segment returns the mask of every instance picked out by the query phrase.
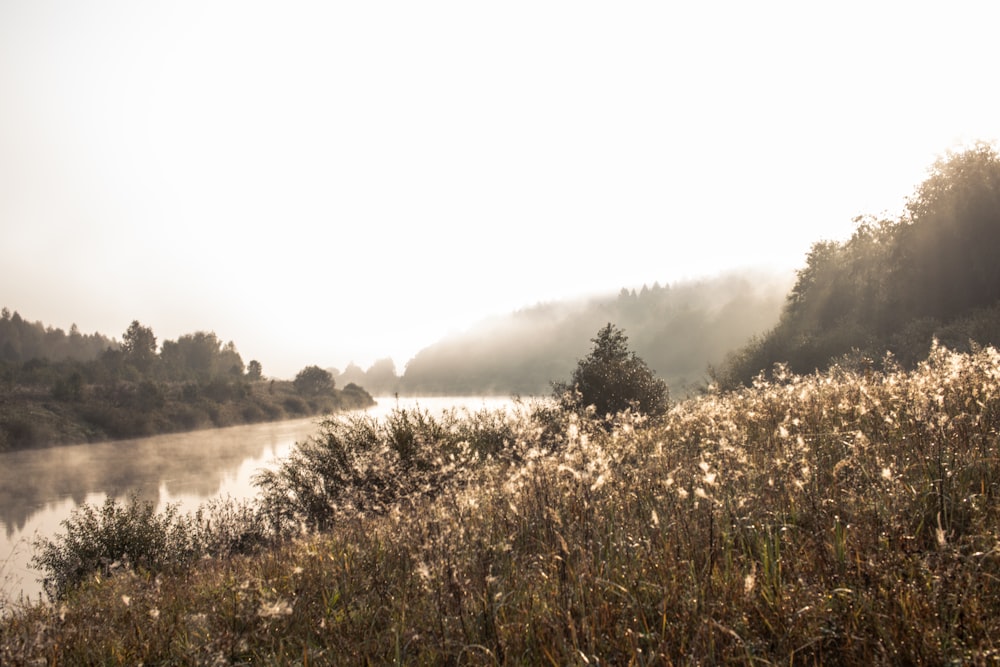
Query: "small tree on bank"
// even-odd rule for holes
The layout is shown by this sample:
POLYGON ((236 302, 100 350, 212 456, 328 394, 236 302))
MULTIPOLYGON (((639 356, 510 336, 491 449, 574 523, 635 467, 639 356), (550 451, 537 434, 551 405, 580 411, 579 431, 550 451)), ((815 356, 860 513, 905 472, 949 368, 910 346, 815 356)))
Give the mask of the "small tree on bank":
POLYGON ((583 406, 593 405, 598 415, 614 414, 630 408, 644 414, 653 416, 665 413, 669 403, 668 389, 664 381, 656 377, 644 361, 628 348, 628 340, 623 331, 608 322, 592 340, 594 347, 588 356, 579 361, 569 383, 553 383, 553 395, 563 403, 567 400, 574 401, 577 393, 583 406))
POLYGON ((335 382, 332 377, 331 373, 317 366, 313 365, 302 369, 296 376, 293 382, 294 387, 299 394, 306 396, 313 396, 331 393, 335 387, 335 382))

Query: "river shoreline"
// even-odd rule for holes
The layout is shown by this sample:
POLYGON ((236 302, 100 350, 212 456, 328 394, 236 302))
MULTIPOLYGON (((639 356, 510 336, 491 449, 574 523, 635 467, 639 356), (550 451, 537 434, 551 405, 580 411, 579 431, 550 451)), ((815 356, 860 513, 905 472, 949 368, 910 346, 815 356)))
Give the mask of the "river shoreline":
POLYGON ((241 425, 260 424, 368 408, 376 404, 374 398, 362 388, 354 385, 320 394, 302 395, 287 380, 196 384, 192 383, 117 383, 111 386, 91 386, 72 400, 60 400, 49 393, 26 387, 17 387, 0 393, 0 452, 48 448, 69 445, 105 442, 241 425))
MULTIPOLYGON (((0 572, 0 600, 15 601, 20 597, 37 598, 43 589, 36 580, 40 573, 30 568, 33 541, 40 537, 49 537, 62 530, 61 523, 81 504, 101 505, 107 497, 123 499, 131 495, 150 502, 160 511, 175 503, 182 512, 193 512, 204 503, 216 499, 252 500, 258 491, 252 480, 257 473, 285 458, 295 444, 320 432, 320 422, 328 415, 321 414, 285 420, 200 429, 184 432, 98 442, 0 452, 0 572)), ((356 413, 381 418, 396 409, 419 409, 435 413, 451 408, 474 410, 510 407, 513 399, 488 396, 429 396, 411 397, 379 396, 367 407, 333 414, 348 417, 356 413)))

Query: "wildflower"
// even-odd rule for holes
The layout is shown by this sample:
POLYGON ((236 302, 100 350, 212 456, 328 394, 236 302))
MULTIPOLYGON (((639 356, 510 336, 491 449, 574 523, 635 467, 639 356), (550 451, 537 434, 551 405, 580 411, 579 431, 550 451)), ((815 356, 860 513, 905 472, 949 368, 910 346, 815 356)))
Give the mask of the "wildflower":
POLYGON ((884 480, 891 481, 893 477, 891 467, 882 467, 881 476, 884 480))
POLYGON ((654 526, 659 526, 659 518, 657 513, 655 509, 653 509, 651 513, 651 520, 654 526))
POLYGON ((121 597, 122 602, 125 606, 129 606, 131 601, 131 597, 127 595, 123 594, 121 597))
POLYGON ((160 610, 156 608, 151 608, 148 613, 151 619, 155 620, 159 618, 160 614, 160 610))

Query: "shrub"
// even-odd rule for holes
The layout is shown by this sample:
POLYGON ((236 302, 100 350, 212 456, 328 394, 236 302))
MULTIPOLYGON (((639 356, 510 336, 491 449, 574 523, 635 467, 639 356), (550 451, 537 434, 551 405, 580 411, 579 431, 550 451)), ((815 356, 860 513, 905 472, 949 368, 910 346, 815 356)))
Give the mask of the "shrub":
POLYGON ((296 391, 302 395, 313 396, 331 393, 335 387, 335 383, 330 372, 313 365, 302 369, 296 376, 293 382, 296 391))
POLYGON ((310 409, 306 402, 297 397, 288 397, 283 402, 283 406, 288 413, 294 415, 303 415, 309 413, 310 409))
POLYGON ((594 406, 597 416, 613 415, 619 412, 631 409, 643 414, 654 416, 664 414, 668 407, 668 390, 664 381, 656 377, 643 360, 628 348, 627 339, 623 331, 608 323, 592 340, 594 347, 587 357, 579 361, 569 384, 555 382, 553 389, 556 398, 567 407, 580 406, 594 406))
POLYGON ((339 517, 384 513, 403 500, 437 496, 444 488, 472 473, 476 463, 516 447, 525 422, 514 415, 484 410, 476 413, 449 411, 437 419, 427 411, 418 408, 413 410, 396 409, 381 420, 366 414, 328 419, 322 422, 320 434, 296 445, 277 469, 264 471, 256 478, 265 510, 279 531, 295 530, 300 527, 320 531, 331 528, 339 517))
POLYGON ((193 519, 194 535, 194 543, 199 553, 220 557, 224 557, 235 554, 248 554, 272 543, 274 535, 264 514, 255 502, 244 500, 238 500, 228 497, 214 499, 201 506, 196 512, 193 519))
POLYGON ((84 503, 62 524, 67 532, 57 535, 53 539, 43 538, 35 542, 36 555, 32 559, 32 566, 45 572, 42 582, 47 594, 54 599, 60 598, 95 572, 109 573, 121 567, 129 566, 150 570, 160 570, 170 565, 191 561, 195 548, 190 524, 184 517, 178 517, 176 505, 171 505, 162 513, 156 514, 153 502, 143 502, 133 496, 123 503, 109 497, 101 508, 84 503))
POLYGON ((79 372, 74 372, 65 378, 60 378, 53 384, 52 395, 56 400, 71 402, 76 402, 82 400, 83 396, 83 388, 84 384, 83 377, 79 372))

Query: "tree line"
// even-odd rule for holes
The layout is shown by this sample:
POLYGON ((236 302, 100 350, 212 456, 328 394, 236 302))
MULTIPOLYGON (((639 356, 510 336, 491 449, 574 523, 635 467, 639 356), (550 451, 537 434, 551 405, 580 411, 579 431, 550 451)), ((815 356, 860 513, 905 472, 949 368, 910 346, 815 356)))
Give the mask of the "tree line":
POLYGON ((119 343, 98 333, 82 334, 76 324, 72 325, 68 334, 62 328, 47 327, 41 322, 28 322, 17 311, 11 312, 9 308, 3 307, 0 311, 0 363, 11 364, 21 363, 36 358, 44 358, 57 360, 68 359, 78 361, 86 361, 93 360, 108 348, 116 348, 119 343))
POLYGON ((610 321, 627 332, 637 353, 680 395, 690 394, 706 383, 707 367, 754 335, 765 331, 777 321, 791 278, 763 273, 736 273, 700 280, 629 288, 587 300, 542 303, 486 321, 422 349, 398 372, 391 359, 381 359, 365 370, 352 363, 342 372, 334 370, 339 382, 351 381, 361 384, 378 395, 396 392, 412 395, 485 394, 539 396, 549 393, 552 378, 566 377, 586 350, 593 333, 610 321))
POLYGON ((837 360, 880 366, 889 352, 894 362, 910 369, 927 356, 933 339, 961 352, 973 347, 1000 344, 1000 223, 1000 157, 993 145, 981 142, 968 149, 949 153, 937 161, 896 218, 865 216, 857 218, 854 234, 846 241, 819 240, 812 247, 774 327, 733 352, 714 372, 714 377, 723 388, 749 384, 759 372, 769 373, 775 364, 786 364, 792 372, 802 374, 825 369, 837 360))
POLYGON ((0 348, 18 351, 0 362, 0 450, 115 438, 135 437, 207 427, 276 420, 371 406, 375 401, 361 386, 349 383, 339 390, 331 373, 314 365, 303 368, 292 382, 266 378, 259 360, 244 362, 233 341, 224 342, 213 332, 198 331, 159 344, 153 329, 133 320, 118 342, 96 334, 90 338, 72 333, 68 337, 38 324, 28 324, 16 313, 10 316, 5 308, 0 327, 0 348), (87 348, 76 339, 104 344, 102 352, 87 348))

